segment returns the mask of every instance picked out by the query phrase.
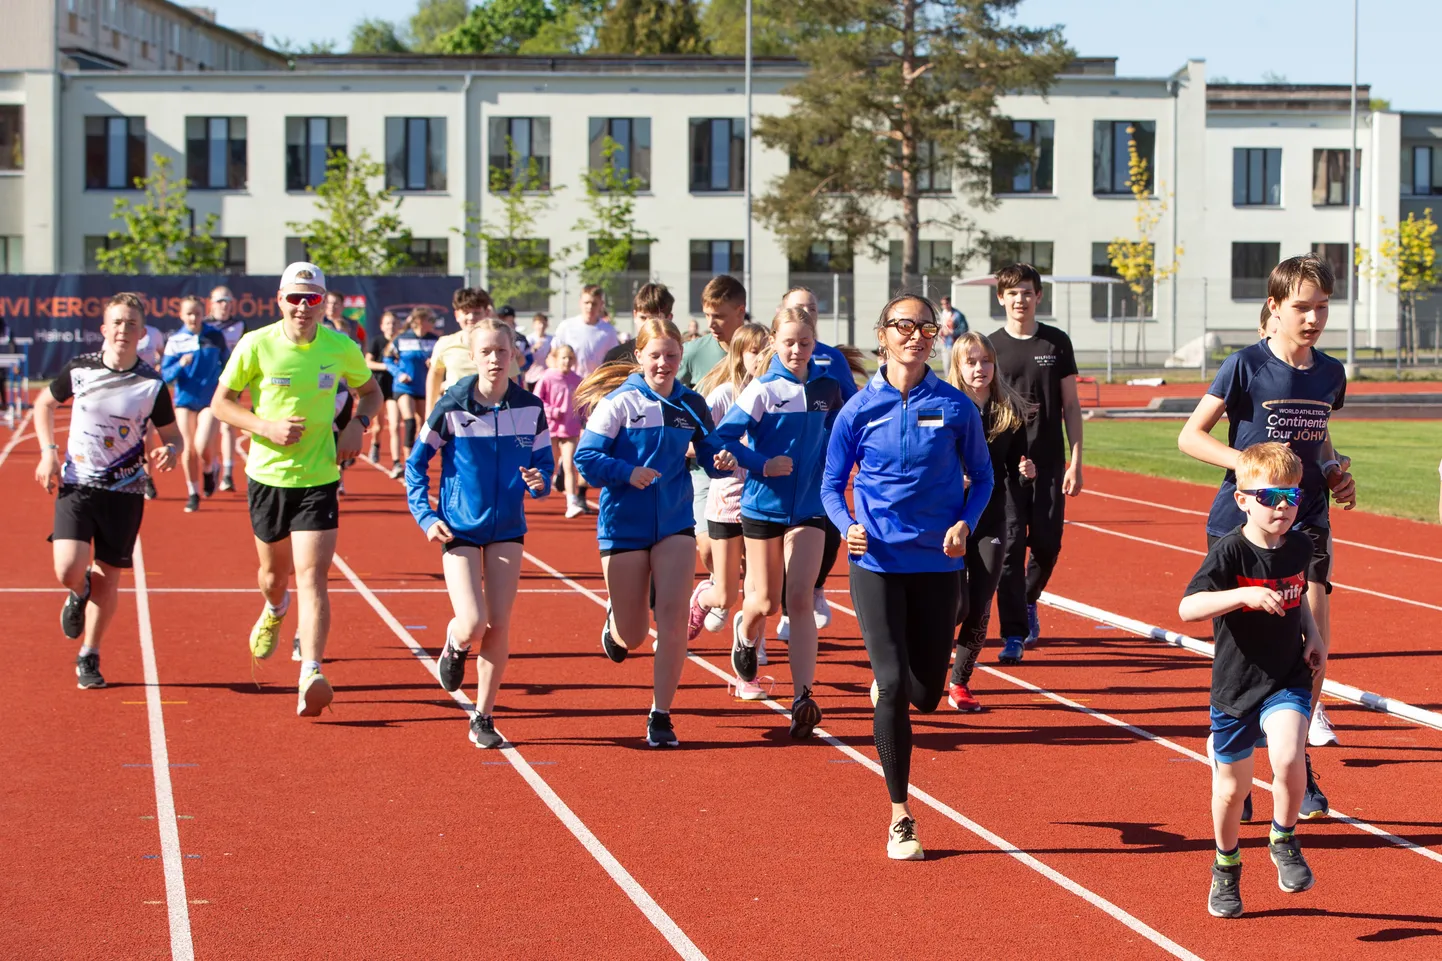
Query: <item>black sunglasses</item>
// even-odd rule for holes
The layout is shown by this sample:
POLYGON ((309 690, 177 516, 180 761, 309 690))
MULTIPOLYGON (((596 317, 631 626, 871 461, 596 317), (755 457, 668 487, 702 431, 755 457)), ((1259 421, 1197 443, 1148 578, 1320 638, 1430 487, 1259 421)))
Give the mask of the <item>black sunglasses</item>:
POLYGON ((940 331, 940 325, 934 322, 919 322, 909 319, 895 319, 887 322, 884 326, 894 328, 904 336, 908 338, 919 329, 924 339, 934 339, 940 331))

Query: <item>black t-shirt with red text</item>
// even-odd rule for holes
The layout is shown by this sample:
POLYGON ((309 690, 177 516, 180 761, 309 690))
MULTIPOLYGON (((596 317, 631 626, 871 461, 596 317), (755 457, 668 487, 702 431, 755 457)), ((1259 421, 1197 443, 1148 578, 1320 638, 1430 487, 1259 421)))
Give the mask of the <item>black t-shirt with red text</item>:
POLYGON ((1061 383, 1067 377, 1079 374, 1072 344, 1065 332, 1048 324, 1038 323, 1034 335, 1027 338, 1015 337, 1004 327, 992 333, 990 338, 996 354, 996 375, 1037 406, 1036 414, 1027 425, 1027 456, 1036 463, 1039 474, 1058 473, 1066 464, 1066 451, 1061 383))
POLYGON ((1256 586, 1268 587, 1282 595, 1285 614, 1281 617, 1262 610, 1238 609, 1213 619, 1214 656, 1211 689, 1211 706, 1235 718, 1256 711, 1269 696, 1289 687, 1311 688, 1312 672, 1303 657, 1302 606, 1307 587, 1306 574, 1312 551, 1311 541, 1304 533, 1288 533, 1276 549, 1261 548, 1247 539, 1239 527, 1216 541, 1185 591, 1186 595, 1256 586))

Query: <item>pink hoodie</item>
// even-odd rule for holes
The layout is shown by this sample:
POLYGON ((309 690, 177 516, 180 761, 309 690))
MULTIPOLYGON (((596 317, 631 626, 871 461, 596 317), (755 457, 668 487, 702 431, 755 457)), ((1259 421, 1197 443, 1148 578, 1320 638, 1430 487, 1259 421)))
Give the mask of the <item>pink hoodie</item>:
POLYGON ((565 372, 553 368, 545 371, 534 385, 534 392, 542 402, 550 434, 553 438, 568 439, 579 438, 583 425, 582 420, 574 405, 574 394, 582 379, 575 371, 565 372))

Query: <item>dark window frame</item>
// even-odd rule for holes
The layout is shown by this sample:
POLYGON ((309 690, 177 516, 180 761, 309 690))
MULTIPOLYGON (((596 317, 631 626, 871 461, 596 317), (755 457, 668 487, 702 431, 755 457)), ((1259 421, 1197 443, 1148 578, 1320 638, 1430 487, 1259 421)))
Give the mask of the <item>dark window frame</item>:
POLYGON ((218 239, 224 242, 225 246, 224 255, 224 272, 233 275, 242 275, 246 274, 248 248, 247 239, 243 237, 223 237, 218 239))
POLYGON ((535 159, 536 176, 535 191, 545 192, 551 189, 551 163, 552 157, 551 118, 531 116, 490 116, 488 120, 488 187, 493 187, 495 177, 499 174, 504 177, 507 184, 514 184, 518 172, 512 169, 511 147, 515 147, 517 163, 526 166, 535 159), (537 143, 544 140, 545 154, 537 153, 537 143))
POLYGON ((1442 145, 1415 144, 1410 147, 1407 163, 1410 168, 1409 179, 1412 184, 1412 190, 1409 196, 1431 196, 1442 195, 1442 145), (1426 190, 1419 189, 1417 172, 1426 169, 1426 190), (1419 162, 1425 151, 1426 162, 1419 162))
POLYGON ((601 169, 603 160, 602 152, 605 136, 619 143, 620 149, 613 157, 612 162, 615 167, 640 181, 639 189, 645 191, 651 189, 652 157, 651 117, 590 117, 588 128, 588 153, 589 169, 594 172, 601 169))
POLYGON ((447 191, 446 118, 438 117, 387 116, 385 120, 386 165, 385 186, 399 192, 422 192, 441 193, 447 191), (417 178, 416 165, 418 161, 425 167, 417 178), (423 137, 423 144, 416 145, 416 137, 423 137))
POLYGON ((1132 192, 1126 183, 1130 176, 1129 161, 1126 146, 1129 139, 1136 138, 1139 151, 1147 162, 1148 193, 1155 192, 1156 120, 1094 120, 1093 125, 1093 196, 1129 196, 1132 192), (1135 131, 1129 135, 1125 129, 1130 126, 1135 131))
POLYGON ((147 147, 146 118, 117 115, 87 115, 85 119, 85 190, 136 190, 135 181, 147 176, 147 147), (124 162, 125 171, 122 184, 114 184, 111 177, 113 161, 110 148, 116 124, 124 124, 125 153, 124 162))
POLYGON ((24 171, 24 104, 0 104, 0 171, 24 171))
POLYGON ((392 252, 404 251, 410 260, 394 272, 399 275, 424 276, 446 276, 449 272, 449 238, 442 237, 434 238, 411 237, 406 239, 394 238, 387 243, 392 252))
POLYGON ((1231 299, 1238 301, 1254 301, 1259 302, 1267 297, 1267 280, 1273 268, 1280 262, 1280 242, 1248 241, 1244 242, 1233 242, 1231 246, 1231 299))
POLYGON ((1312 253, 1331 266, 1334 276, 1334 289, 1331 295, 1332 299, 1345 299, 1349 297, 1349 284, 1357 281, 1358 269, 1355 263, 1349 272, 1346 268, 1349 244, 1345 242, 1334 243, 1326 242, 1314 242, 1311 246, 1312 253))
POLYGON ((1350 190, 1358 190, 1360 186, 1360 174, 1363 152, 1359 148, 1356 152, 1356 169, 1349 178, 1346 170, 1350 162, 1350 152, 1348 148, 1313 148, 1313 166, 1312 203, 1314 207, 1328 207, 1349 206, 1350 190))
POLYGON ((1235 147, 1233 151, 1233 205, 1239 207, 1279 207, 1283 206, 1282 189, 1282 148, 1235 147))
POLYGON ((286 116, 286 191, 304 192, 308 188, 317 188, 324 182, 327 164, 332 153, 348 154, 348 117, 286 116), (314 136, 316 122, 325 123, 324 144, 316 144, 314 136), (318 157, 315 152, 318 146, 322 152, 318 157), (299 136, 294 136, 298 128, 299 136))
POLYGON ((706 284, 714 277, 724 273, 741 279, 745 268, 744 240, 718 238, 714 239, 692 239, 689 243, 690 277, 690 290, 689 309, 691 314, 698 315, 703 312, 702 295, 706 284), (726 261, 726 269, 717 270, 718 256, 726 261), (720 244, 729 245, 723 253, 719 253, 716 246, 720 244))
POLYGON ((1013 135, 1017 140, 1030 144, 1035 164, 1030 161, 1021 161, 1014 165, 993 163, 992 182, 993 195, 1002 196, 1055 195, 1055 120, 1033 120, 1009 119, 1013 135), (1024 175, 1030 179, 1031 187, 1017 187, 1017 180, 1024 175), (1024 133, 1021 129, 1022 125, 1028 128, 1024 133))
POLYGON ((692 117, 689 122, 689 154, 690 162, 689 191, 694 194, 718 194, 743 192, 745 183, 745 126, 743 118, 713 117, 692 117), (726 186, 717 185, 716 155, 713 142, 722 124, 729 124, 726 175, 726 186))
POLYGON ((247 149, 248 122, 245 117, 186 116, 186 177, 192 190, 242 190, 246 188, 248 176, 247 149), (216 159, 213 154, 213 147, 220 141, 214 135, 217 121, 226 124, 222 159, 226 183, 220 184, 212 183, 216 159), (194 136, 196 122, 202 125, 199 137, 194 136), (235 135, 237 122, 240 126, 240 136, 235 135))

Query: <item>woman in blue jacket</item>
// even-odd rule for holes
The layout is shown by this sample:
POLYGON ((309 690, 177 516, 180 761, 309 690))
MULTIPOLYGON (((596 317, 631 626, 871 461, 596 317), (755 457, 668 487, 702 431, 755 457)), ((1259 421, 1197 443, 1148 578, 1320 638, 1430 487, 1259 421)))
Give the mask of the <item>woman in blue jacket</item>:
POLYGON ((906 294, 885 305, 876 328, 883 364, 867 385, 846 405, 834 425, 828 449, 822 496, 828 515, 844 534, 850 557, 851 595, 873 671, 874 738, 893 807, 886 851, 891 859, 920 860, 925 856, 907 803, 911 742, 908 703, 924 713, 933 711, 945 691, 968 535, 991 497, 994 479, 978 408, 965 394, 935 376, 927 365, 940 329, 936 308, 924 298, 906 294), (854 467, 854 516, 844 494, 854 467), (969 490, 963 486, 963 475, 973 479, 969 490))
POLYGON ((427 377, 435 344, 439 337, 434 331, 434 316, 430 309, 422 306, 415 309, 408 316, 406 328, 393 339, 387 349, 385 364, 392 376, 393 390, 398 406, 402 428, 403 457, 408 459, 416 440, 418 419, 424 420, 426 416, 425 405, 427 377))
POLYGON ((508 380, 515 344, 509 327, 490 317, 472 328, 469 349, 479 372, 459 381, 439 397, 405 465, 405 477, 410 510, 428 539, 443 545, 442 567, 454 612, 437 665, 442 688, 454 692, 463 684, 466 656, 473 644, 479 643, 476 713, 471 719, 469 739, 479 748, 499 748, 505 741, 494 729, 492 713, 508 657, 509 623, 519 580, 526 523, 523 504, 527 493, 536 498, 547 496, 554 467, 546 418, 540 400, 508 380), (430 500, 428 467, 437 451, 442 462, 439 496, 434 506, 430 500))
POLYGON ((596 369, 576 390, 576 407, 590 412, 573 460, 588 484, 601 489, 597 522, 603 569, 610 600, 600 642, 607 657, 619 664, 646 639, 649 624, 648 589, 654 578, 657 645, 653 671, 653 705, 648 718, 647 743, 653 747, 678 745, 669 713, 685 660, 688 604, 695 568, 693 490, 686 464, 687 447, 694 446, 699 462, 713 478, 729 474, 714 464, 719 449, 712 438, 713 425, 704 398, 675 380, 682 356, 682 336, 670 319, 650 318, 641 323, 636 335, 637 363, 613 362, 596 369))
POLYGON ((183 441, 181 464, 188 491, 185 512, 198 511, 202 485, 206 498, 213 494, 219 473, 212 442, 213 421, 210 404, 229 354, 223 333, 217 328, 203 321, 205 306, 203 299, 192 295, 182 299, 179 309, 182 326, 171 334, 166 342, 161 364, 161 376, 173 386, 177 421, 183 441))
MULTIPOLYGON (((748 474, 740 505, 746 557, 746 600, 733 619, 732 665, 741 681, 754 682, 758 665, 757 644, 767 617, 779 611, 784 577, 792 609, 803 610, 810 606, 825 544, 825 521, 820 489, 828 435, 844 401, 841 384, 812 359, 817 337, 814 322, 804 309, 780 309, 773 320, 769 362, 763 374, 748 384, 715 433, 748 474)), ((817 653, 816 619, 801 617, 792 622, 788 646, 793 688, 790 733, 793 738, 809 737, 823 716, 812 696, 817 653)))

